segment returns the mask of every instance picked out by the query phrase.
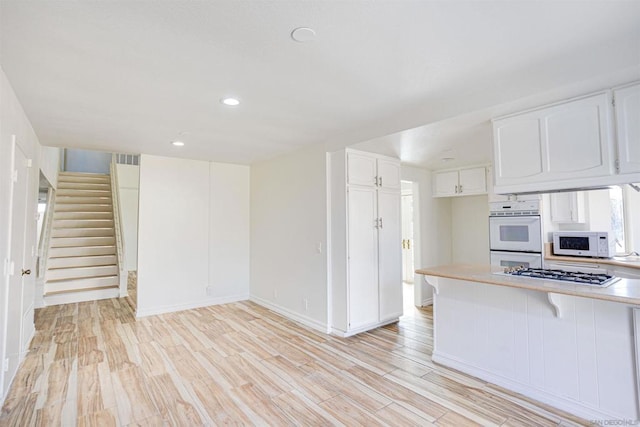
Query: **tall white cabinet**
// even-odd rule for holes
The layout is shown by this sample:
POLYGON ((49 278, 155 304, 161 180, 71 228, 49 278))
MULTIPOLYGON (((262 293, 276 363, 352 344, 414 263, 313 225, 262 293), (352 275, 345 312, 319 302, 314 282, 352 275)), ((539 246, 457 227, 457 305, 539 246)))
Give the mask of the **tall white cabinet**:
POLYGON ((351 150, 343 150, 331 154, 330 168, 331 184, 331 225, 331 315, 332 330, 337 334, 348 336, 397 320, 402 314, 402 275, 400 165, 399 160, 383 156, 351 150))

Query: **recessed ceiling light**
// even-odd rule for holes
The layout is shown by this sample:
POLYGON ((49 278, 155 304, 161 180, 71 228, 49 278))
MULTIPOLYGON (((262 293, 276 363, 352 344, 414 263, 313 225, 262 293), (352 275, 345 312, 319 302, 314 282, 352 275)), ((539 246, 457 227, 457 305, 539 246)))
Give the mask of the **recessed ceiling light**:
POLYGON ((291 33, 291 37, 294 41, 302 43, 309 42, 314 40, 316 36, 316 32, 312 28, 304 27, 300 27, 295 29, 291 33))
POLYGON ((443 157, 441 160, 444 162, 448 162, 454 160, 454 158, 452 157, 443 157))
POLYGON ((240 102, 238 99, 230 97, 226 98, 221 99, 221 101, 224 105, 231 106, 236 106, 240 104, 240 102))
POLYGON ((171 144, 178 147, 181 147, 185 145, 184 142, 180 141, 175 140, 177 141, 172 141, 171 144))

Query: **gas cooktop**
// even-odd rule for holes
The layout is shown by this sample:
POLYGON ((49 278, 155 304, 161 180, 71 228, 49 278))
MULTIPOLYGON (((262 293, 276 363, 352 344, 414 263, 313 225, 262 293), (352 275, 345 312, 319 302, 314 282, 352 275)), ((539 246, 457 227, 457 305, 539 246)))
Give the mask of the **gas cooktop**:
POLYGON ((586 285, 605 287, 619 280, 619 278, 608 274, 576 272, 550 269, 529 268, 528 267, 510 267, 505 269, 503 274, 509 275, 520 276, 531 278, 551 280, 586 285))

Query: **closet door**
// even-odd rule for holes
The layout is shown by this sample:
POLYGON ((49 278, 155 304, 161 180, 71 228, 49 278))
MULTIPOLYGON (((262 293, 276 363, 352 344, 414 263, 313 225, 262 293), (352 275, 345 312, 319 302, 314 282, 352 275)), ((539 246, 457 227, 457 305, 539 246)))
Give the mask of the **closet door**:
POLYGON ((402 239, 401 226, 401 196, 399 192, 389 192, 379 189, 378 196, 378 217, 380 218, 378 231, 379 277, 380 321, 394 319, 403 314, 402 285, 402 254, 401 243, 402 239))
POLYGON ((379 303, 378 290, 378 262, 377 239, 376 190, 372 187, 349 187, 348 192, 348 290, 349 330, 378 322, 378 307, 379 303))

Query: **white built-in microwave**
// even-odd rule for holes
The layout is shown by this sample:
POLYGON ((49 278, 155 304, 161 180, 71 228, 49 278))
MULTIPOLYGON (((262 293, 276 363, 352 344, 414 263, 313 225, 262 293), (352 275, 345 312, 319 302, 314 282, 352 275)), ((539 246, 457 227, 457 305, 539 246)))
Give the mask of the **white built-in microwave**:
POLYGON ((613 256, 615 252, 614 244, 613 240, 608 232, 583 231, 562 231, 553 233, 553 254, 560 255, 608 258, 613 256))

